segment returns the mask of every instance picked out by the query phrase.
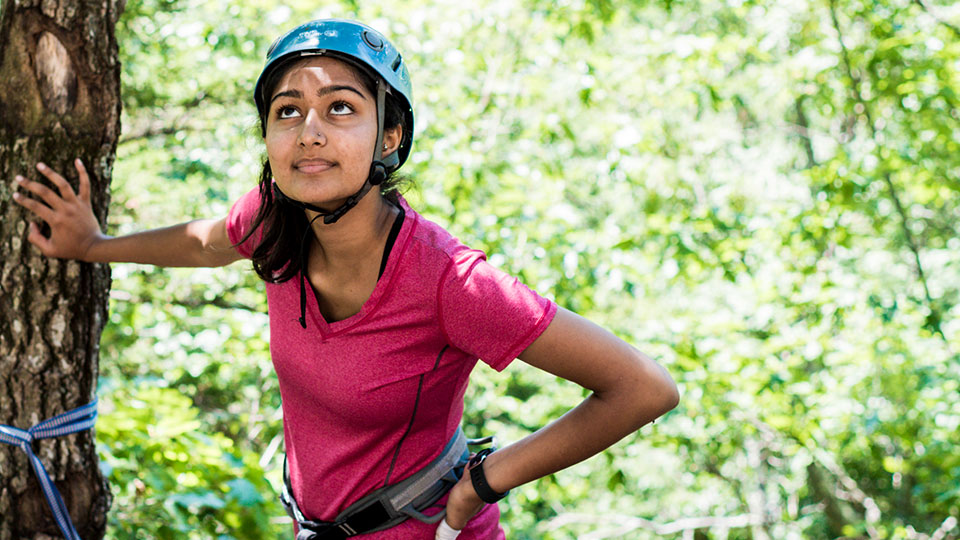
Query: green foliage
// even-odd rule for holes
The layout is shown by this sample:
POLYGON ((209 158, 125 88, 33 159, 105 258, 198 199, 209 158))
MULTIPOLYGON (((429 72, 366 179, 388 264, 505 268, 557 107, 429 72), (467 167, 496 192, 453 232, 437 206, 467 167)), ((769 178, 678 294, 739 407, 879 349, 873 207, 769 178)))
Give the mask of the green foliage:
POLYGON ((111 485, 117 510, 110 514, 110 536, 116 538, 260 538, 279 535, 280 529, 270 518, 277 510, 272 491, 255 454, 239 451, 230 439, 205 427, 190 399, 177 391, 148 383, 115 385, 101 384, 106 404, 96 428, 101 465, 111 485))
MULTIPOLYGON (((502 509, 508 538, 685 538, 683 518, 713 517, 696 528, 696 538, 886 538, 957 537, 960 424, 960 96, 960 12, 949 2, 889 0, 878 2, 611 2, 594 0, 448 3, 258 2, 227 6, 190 0, 140 0, 129 3, 118 28, 124 72, 124 133, 114 174, 110 228, 123 232, 200 217, 221 216, 257 180, 262 152, 250 91, 272 37, 296 22, 320 16, 357 17, 394 37, 412 71, 418 128, 407 170, 421 186, 406 195, 414 206, 542 293, 608 328, 665 364, 682 388, 680 408, 592 460, 515 490, 502 509)), ((110 322, 102 339, 103 413, 96 432, 116 496, 109 535, 116 536, 275 538, 290 532, 273 495, 279 486, 281 426, 277 384, 270 365, 263 289, 246 263, 200 271, 115 265, 110 322)), ((502 373, 474 372, 464 422, 468 435, 495 433, 504 441, 518 440, 581 401, 583 389, 518 363, 502 373)))

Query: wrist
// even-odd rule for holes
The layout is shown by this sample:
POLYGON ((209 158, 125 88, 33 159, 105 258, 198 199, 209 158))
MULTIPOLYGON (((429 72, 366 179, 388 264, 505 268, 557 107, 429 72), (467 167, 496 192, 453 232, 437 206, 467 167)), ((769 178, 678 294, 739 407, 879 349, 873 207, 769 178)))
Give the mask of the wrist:
POLYGON ((500 492, 490 485, 489 480, 485 466, 488 462, 488 457, 493 454, 493 449, 488 448, 483 450, 471 459, 466 472, 470 477, 471 484, 478 498, 482 501, 488 504, 493 504, 508 495, 509 489, 500 492))
POLYGON ((110 239, 111 237, 102 233, 99 230, 94 236, 90 238, 85 247, 84 246, 80 260, 91 263, 102 262, 111 262, 109 261, 103 261, 96 253, 96 247, 105 241, 110 239))

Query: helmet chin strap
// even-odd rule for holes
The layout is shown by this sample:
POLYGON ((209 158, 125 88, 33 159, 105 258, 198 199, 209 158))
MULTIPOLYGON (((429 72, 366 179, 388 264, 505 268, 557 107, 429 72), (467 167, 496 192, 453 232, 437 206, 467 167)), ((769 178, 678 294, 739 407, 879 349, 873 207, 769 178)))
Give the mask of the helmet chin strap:
POLYGON ((328 211, 309 203, 295 200, 283 194, 277 185, 273 183, 273 191, 278 200, 291 205, 316 212, 323 217, 323 224, 331 224, 336 222, 348 211, 358 204, 361 199, 375 186, 379 185, 385 180, 390 168, 395 168, 399 163, 399 158, 397 150, 385 158, 382 158, 382 147, 384 132, 384 123, 386 83, 378 78, 377 83, 377 115, 378 129, 372 164, 366 180, 359 190, 349 197, 337 208, 332 211, 328 211))

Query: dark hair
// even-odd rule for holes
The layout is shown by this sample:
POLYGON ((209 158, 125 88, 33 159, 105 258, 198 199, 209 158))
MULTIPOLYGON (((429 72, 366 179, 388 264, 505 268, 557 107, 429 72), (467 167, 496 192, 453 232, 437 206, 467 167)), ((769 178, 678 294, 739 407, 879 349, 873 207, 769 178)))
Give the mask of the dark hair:
MULTIPOLYGON (((301 270, 301 243, 309 225, 303 210, 277 199, 274 195, 272 186, 273 178, 269 160, 265 157, 259 181, 260 207, 249 230, 237 244, 241 244, 248 240, 258 229, 262 227, 262 235, 251 256, 254 269, 261 278, 270 283, 282 283, 296 276, 301 270)), ((384 116, 384 130, 400 127, 402 131, 402 144, 409 144, 410 135, 404 121, 404 109, 399 100, 389 93, 386 96, 384 116)), ((412 183, 409 178, 399 175, 394 170, 379 186, 380 193, 393 203, 399 205, 398 195, 400 188, 412 183)), ((282 77, 295 62, 291 61, 275 68, 268 76, 263 87, 264 95, 269 96, 282 77)), ((376 96, 376 79, 365 69, 350 61, 346 61, 369 92, 376 96)), ((261 134, 266 134, 267 109, 259 111, 261 134)))

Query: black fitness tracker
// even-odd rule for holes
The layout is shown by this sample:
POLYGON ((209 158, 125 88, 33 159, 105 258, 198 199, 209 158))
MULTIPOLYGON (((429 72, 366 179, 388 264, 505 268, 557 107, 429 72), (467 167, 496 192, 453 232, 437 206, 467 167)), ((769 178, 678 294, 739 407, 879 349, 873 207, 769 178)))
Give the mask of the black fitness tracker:
POLYGON ((482 501, 488 504, 493 504, 506 496, 509 492, 500 493, 493 490, 487 482, 482 466, 485 459, 495 450, 492 448, 486 448, 477 453, 470 461, 468 466, 473 487, 482 501))

